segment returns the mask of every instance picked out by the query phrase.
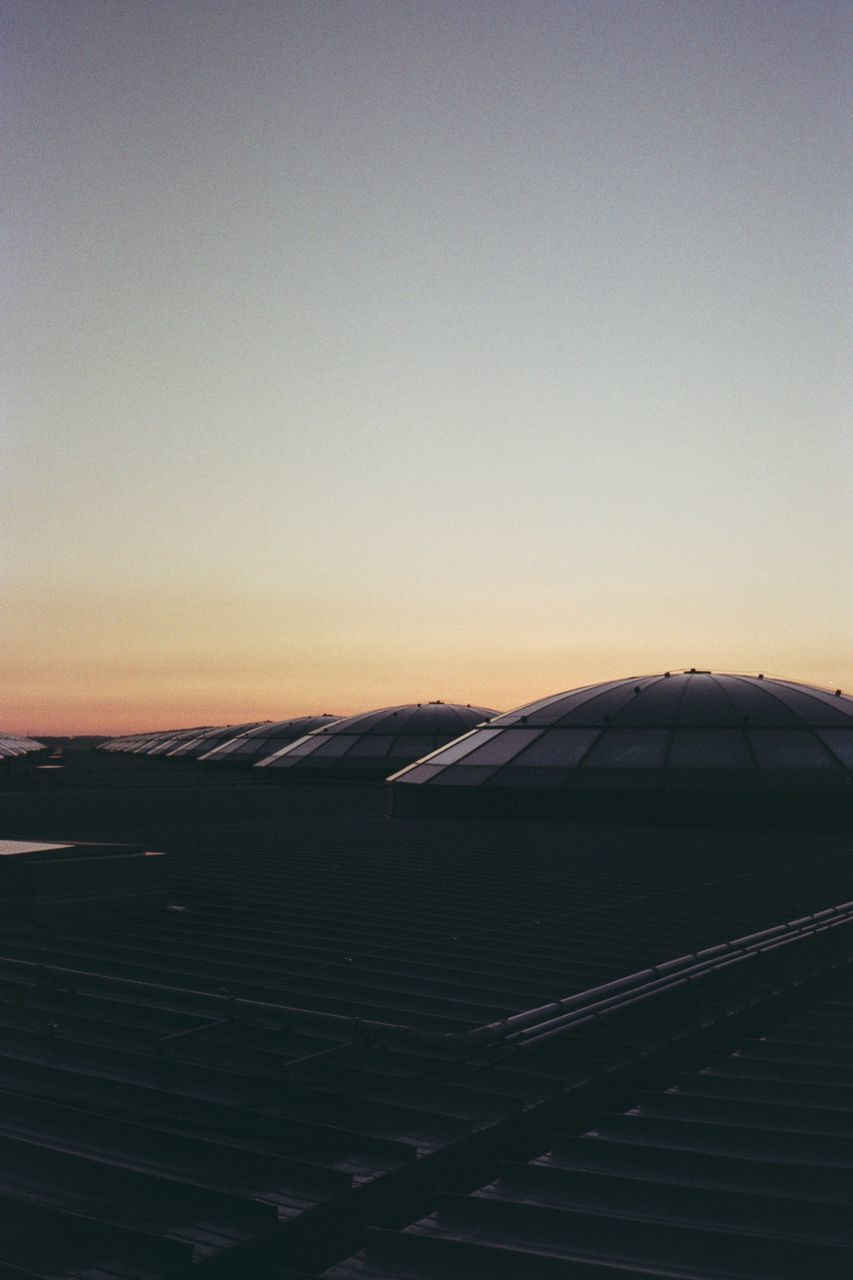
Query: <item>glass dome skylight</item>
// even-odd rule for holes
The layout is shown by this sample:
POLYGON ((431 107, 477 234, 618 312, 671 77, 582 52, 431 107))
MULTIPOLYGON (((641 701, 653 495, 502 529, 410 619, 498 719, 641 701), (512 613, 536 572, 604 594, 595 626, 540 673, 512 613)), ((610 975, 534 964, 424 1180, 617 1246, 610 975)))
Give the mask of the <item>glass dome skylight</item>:
POLYGON ((556 694, 502 715, 392 777, 394 812, 431 812, 443 795, 454 810, 523 810, 533 813, 555 808, 556 798, 593 793, 748 791, 850 791, 853 778, 853 699, 835 691, 763 676, 719 674, 694 670, 610 681, 556 694), (475 806, 450 795, 466 792, 482 794, 475 806))
POLYGON ((393 772, 465 733, 474 726, 489 720, 497 713, 487 708, 440 702, 431 702, 384 708, 346 717, 329 726, 323 727, 259 761, 256 767, 291 771, 295 777, 326 777, 338 779, 383 779, 393 772))
POLYGON ((327 713, 322 715, 302 716, 274 722, 266 722, 239 734, 215 746, 199 758, 206 762, 226 762, 230 764, 252 764, 257 760, 267 757, 317 729, 336 723, 341 718, 327 713))

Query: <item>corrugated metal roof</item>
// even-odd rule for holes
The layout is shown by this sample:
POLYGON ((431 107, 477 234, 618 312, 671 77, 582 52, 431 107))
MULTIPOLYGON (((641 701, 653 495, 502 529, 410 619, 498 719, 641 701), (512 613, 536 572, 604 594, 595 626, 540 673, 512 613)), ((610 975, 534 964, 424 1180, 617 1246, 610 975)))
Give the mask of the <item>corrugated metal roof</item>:
POLYGON ((518 1124, 572 1087, 618 1068, 704 1012, 693 998, 669 1005, 657 1020, 639 1003, 614 1034, 586 1024, 554 1039, 511 1044, 501 1035, 476 1038, 481 1026, 537 1008, 540 1025, 565 1013, 557 1001, 635 971, 644 991, 647 967, 853 897, 853 867, 841 846, 820 851, 768 837, 708 837, 525 824, 404 823, 335 810, 332 788, 203 787, 103 790, 96 771, 119 779, 126 763, 110 755, 81 758, 77 788, 74 760, 49 795, 9 796, 10 837, 58 839, 64 813, 69 838, 116 839, 123 813, 129 837, 163 845, 151 824, 170 822, 171 910, 40 927, 0 926, 0 1196, 17 1234, 0 1239, 0 1259, 38 1276, 167 1277, 215 1256, 237 1275, 280 1276, 286 1260, 306 1268, 326 1248, 343 1257, 354 1220, 421 1181, 425 1186, 489 1135, 518 1124))
POLYGON ((669 1087, 643 1090, 627 1109, 601 1112, 582 1132, 556 1134, 547 1152, 527 1164, 508 1162, 495 1169, 495 1179, 470 1195, 441 1195, 437 1212, 401 1232, 372 1231, 367 1252, 326 1272, 337 1280, 437 1280, 452 1276, 487 1276, 527 1280, 549 1277, 651 1276, 804 1278, 813 1276, 847 1278, 853 1271, 853 1155, 851 1037, 853 981, 848 975, 841 986, 822 994, 696 1070, 671 1076, 669 1087))

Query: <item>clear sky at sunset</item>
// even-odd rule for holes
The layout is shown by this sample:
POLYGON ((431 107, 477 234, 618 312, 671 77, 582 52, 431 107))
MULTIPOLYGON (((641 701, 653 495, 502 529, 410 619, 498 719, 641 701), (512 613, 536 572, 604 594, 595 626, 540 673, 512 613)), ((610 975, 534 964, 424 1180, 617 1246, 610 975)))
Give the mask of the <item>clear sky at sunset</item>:
POLYGON ((847 94, 850 6, 824 0, 2 0, 2 103, 6 126, 2 220, 4 268, 0 547, 0 728, 13 732, 117 731, 366 708, 435 697, 502 708, 587 681, 688 665, 773 673, 853 690, 853 444, 846 373, 850 310, 847 94))

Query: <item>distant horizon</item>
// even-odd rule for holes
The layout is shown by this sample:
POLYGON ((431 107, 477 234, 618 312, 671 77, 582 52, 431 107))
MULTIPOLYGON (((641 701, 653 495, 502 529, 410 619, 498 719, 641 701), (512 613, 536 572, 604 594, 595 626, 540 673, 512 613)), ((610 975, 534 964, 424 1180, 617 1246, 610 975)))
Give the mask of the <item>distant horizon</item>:
MULTIPOLYGON (((558 687, 540 688, 506 705, 496 705, 478 698, 438 697, 432 692, 428 696, 404 697, 352 707, 344 710, 326 706, 310 706, 268 714, 249 713, 229 716, 218 719, 214 717, 171 721, 157 724, 129 722, 121 727, 109 729, 92 726, 84 728, 54 727, 33 730, 5 722, 0 723, 0 732, 32 737, 118 737, 139 734, 233 726, 254 722, 275 722, 306 715, 331 714, 343 717, 365 713, 385 707, 437 701, 490 708, 497 714, 504 714, 539 699, 577 688, 614 679, 647 678, 667 671, 686 672, 692 669, 676 664, 643 670, 610 672, 595 679, 587 679, 558 687)), ((760 673, 768 678, 815 686, 831 693, 840 688, 844 696, 853 696, 853 690, 831 680, 806 679, 801 675, 776 672, 763 668, 745 669, 696 667, 697 670, 710 670, 714 674, 756 675, 760 673)))

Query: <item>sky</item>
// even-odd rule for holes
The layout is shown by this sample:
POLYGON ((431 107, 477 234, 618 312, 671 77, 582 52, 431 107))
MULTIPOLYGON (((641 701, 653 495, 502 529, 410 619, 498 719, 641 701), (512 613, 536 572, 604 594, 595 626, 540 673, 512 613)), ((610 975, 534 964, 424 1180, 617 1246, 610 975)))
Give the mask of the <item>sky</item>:
POLYGON ((354 710, 436 698, 504 709, 581 683, 684 666, 776 674, 853 691, 853 435, 849 415, 850 263, 843 229, 850 205, 847 97, 851 10, 828 0, 149 0, 1 0, 0 102, 7 127, 0 218, 4 264, 0 446, 0 729, 18 732, 105 733, 354 710))

